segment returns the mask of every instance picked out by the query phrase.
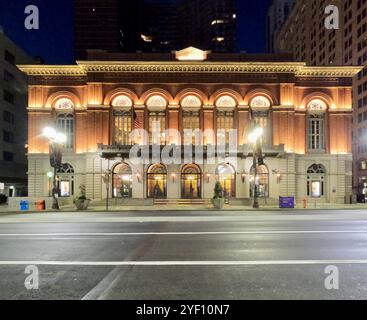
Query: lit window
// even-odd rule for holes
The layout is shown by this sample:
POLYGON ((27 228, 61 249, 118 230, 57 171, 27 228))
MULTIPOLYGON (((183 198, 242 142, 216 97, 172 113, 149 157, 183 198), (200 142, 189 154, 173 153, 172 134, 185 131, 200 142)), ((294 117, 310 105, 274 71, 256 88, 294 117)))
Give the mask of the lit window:
POLYGON ((160 145, 165 145, 166 143, 165 131, 166 115, 165 111, 155 112, 153 112, 153 111, 149 113, 149 132, 150 142, 151 144, 160 145))
POLYGON ((72 149, 74 145, 74 115, 70 113, 59 113, 57 116, 57 126, 60 131, 65 134, 66 138, 65 148, 72 149))
POLYGON ((367 164, 366 160, 362 160, 360 163, 360 169, 363 170, 367 170, 367 164))
POLYGON ((211 23, 211 25, 219 24, 223 24, 224 22, 224 20, 213 20, 211 23))
POLYGON ((183 114, 183 127, 185 139, 186 141, 190 139, 190 137, 189 136, 186 140, 186 135, 189 133, 192 137, 192 144, 195 145, 200 145, 201 143, 200 134, 198 135, 198 134, 200 127, 200 116, 199 111, 184 111, 183 114), (198 136, 198 140, 197 137, 198 136))
POLYGON ((142 40, 146 42, 152 42, 153 41, 153 37, 144 35, 142 33, 141 38, 142 40))
POLYGON ((229 144, 230 140, 230 130, 234 130, 234 112, 218 111, 217 112, 217 139, 219 143, 222 143, 229 144))
POLYGON ((308 149, 311 150, 324 150, 324 133, 325 129, 324 120, 324 115, 322 114, 310 114, 308 117, 308 149))
POLYGON ((60 98, 62 99, 58 99, 55 104, 55 109, 62 110, 70 110, 74 108, 74 104, 73 103, 70 99, 66 98, 60 98))
POLYGON ((131 145, 131 139, 130 134, 132 130, 132 116, 131 111, 114 110, 114 142, 120 145, 131 145))

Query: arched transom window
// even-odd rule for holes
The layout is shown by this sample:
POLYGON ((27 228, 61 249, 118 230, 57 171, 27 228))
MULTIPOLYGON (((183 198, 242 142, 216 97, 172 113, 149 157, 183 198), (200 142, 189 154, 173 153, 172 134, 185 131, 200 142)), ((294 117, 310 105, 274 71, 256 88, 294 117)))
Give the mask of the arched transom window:
POLYGON ((147 100, 146 105, 149 108, 155 107, 166 108, 168 104, 166 99, 163 97, 159 95, 155 95, 153 96, 152 96, 147 100))
POLYGON ((196 96, 192 95, 187 95, 189 96, 184 97, 181 102, 181 106, 184 108, 200 108, 202 105, 202 103, 200 99, 196 96))
POLYGON ((112 106, 115 107, 131 107, 133 106, 133 102, 128 96, 124 95, 117 95, 112 101, 112 106))
POLYGON ((56 101, 54 106, 56 110, 72 110, 74 108, 74 104, 71 99, 67 98, 61 98, 56 101))
POLYGON ((219 97, 215 104, 216 107, 219 108, 232 108, 232 109, 236 107, 237 106, 237 102, 236 101, 233 97, 226 95, 219 97))
POLYGON ((253 98, 250 103, 250 107, 253 108, 270 108, 271 104, 270 100, 266 97, 260 95, 253 98))

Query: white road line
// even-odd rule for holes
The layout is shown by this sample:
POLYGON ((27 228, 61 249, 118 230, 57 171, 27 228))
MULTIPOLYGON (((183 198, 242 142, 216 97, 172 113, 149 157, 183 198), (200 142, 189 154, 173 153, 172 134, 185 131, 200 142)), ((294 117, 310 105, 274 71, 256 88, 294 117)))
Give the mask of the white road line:
POLYGON ((260 265, 324 265, 357 264, 367 264, 367 259, 363 260, 268 260, 246 261, 0 261, 0 266, 32 265, 59 266, 237 266, 260 265))
POLYGON ((279 231, 238 231, 229 232, 231 231, 205 232, 142 232, 120 233, 15 233, 1 234, 0 232, 0 237, 57 237, 80 236, 146 236, 159 235, 163 236, 176 235, 253 235, 276 234, 342 234, 351 234, 355 233, 362 234, 367 234, 367 230, 277 230, 279 231))

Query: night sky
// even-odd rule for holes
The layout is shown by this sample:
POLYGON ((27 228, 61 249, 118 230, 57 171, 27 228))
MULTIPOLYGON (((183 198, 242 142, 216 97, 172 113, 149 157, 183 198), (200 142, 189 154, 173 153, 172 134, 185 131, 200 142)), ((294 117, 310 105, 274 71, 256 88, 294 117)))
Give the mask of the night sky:
MULTIPOLYGON (((0 0, 0 25, 2 25, 7 35, 15 42, 33 56, 41 56, 48 64, 64 64, 73 63, 73 13, 72 6, 73 0, 60 0, 56 1, 34 0, 0 0), (26 16, 23 9, 28 5, 37 5, 40 11, 40 29, 28 31, 24 27, 24 20, 26 16)), ((238 4, 238 51, 243 50, 250 53, 265 52, 266 11, 270 0, 237 0, 238 4)))

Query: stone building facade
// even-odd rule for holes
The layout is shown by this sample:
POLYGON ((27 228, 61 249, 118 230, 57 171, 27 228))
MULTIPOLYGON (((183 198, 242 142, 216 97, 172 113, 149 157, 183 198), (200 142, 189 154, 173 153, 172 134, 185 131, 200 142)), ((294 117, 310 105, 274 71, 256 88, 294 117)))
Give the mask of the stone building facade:
POLYGON ((29 77, 28 189, 30 197, 46 197, 50 191, 50 182, 47 174, 50 170, 48 141, 41 136, 44 127, 53 126, 66 133, 68 139, 63 151, 63 165, 57 176, 62 198, 71 201, 81 183, 86 185, 88 197, 100 201, 107 196, 102 174, 107 170, 112 170, 112 180, 110 186, 112 197, 128 199, 134 203, 143 203, 152 199, 208 199, 212 197, 215 182, 220 181, 230 203, 247 203, 251 197, 255 179, 253 174, 252 147, 247 140, 252 120, 263 128, 262 146, 265 164, 258 167, 256 180, 260 197, 269 203, 277 200, 279 196, 295 196, 297 200, 307 199, 319 202, 342 203, 352 194, 352 78, 361 69, 354 67, 308 67, 304 63, 284 62, 263 62, 207 61, 208 53, 192 48, 175 53, 170 61, 123 61, 123 55, 119 61, 80 61, 74 66, 19 66, 29 77), (129 152, 133 146, 146 145, 179 147, 183 151, 183 133, 185 129, 198 129, 210 133, 200 136, 198 144, 203 147, 204 158, 203 163, 194 158, 189 161, 167 165, 156 159, 148 164, 133 164, 129 152), (228 152, 230 128, 238 130, 235 156, 220 158, 214 163, 207 163, 208 150, 223 138, 228 152), (129 135, 135 129, 144 129, 148 132, 146 140, 129 135), (161 132, 152 135, 154 121, 161 125, 161 132), (172 133, 163 129, 173 129, 172 133))

